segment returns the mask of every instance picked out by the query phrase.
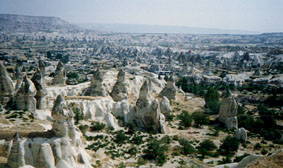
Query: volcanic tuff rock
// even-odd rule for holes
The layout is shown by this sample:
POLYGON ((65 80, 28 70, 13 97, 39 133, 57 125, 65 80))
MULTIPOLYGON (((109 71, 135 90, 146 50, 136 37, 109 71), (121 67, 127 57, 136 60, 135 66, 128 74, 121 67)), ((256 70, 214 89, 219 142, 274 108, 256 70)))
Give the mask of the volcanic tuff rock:
POLYGON ((14 103, 17 110, 24 110, 32 112, 35 112, 36 106, 36 100, 34 97, 36 94, 36 89, 32 81, 26 76, 23 79, 23 80, 19 89, 18 89, 14 99, 14 103))
POLYGON ((32 138, 20 138, 17 136, 14 138, 12 146, 11 151, 8 158, 8 165, 12 168, 18 168, 22 166, 31 165, 36 168, 78 168, 76 167, 85 168, 91 168, 89 160, 90 158, 84 149, 82 145, 81 139, 81 134, 77 128, 74 125, 72 115, 73 117, 73 113, 68 108, 64 99, 62 96, 58 96, 54 104, 52 112, 52 116, 54 120, 53 129, 52 129, 56 136, 49 138, 38 137, 32 138))
POLYGON ((161 91, 160 96, 164 96, 168 98, 170 100, 175 100, 175 97, 178 89, 177 88, 175 85, 175 82, 172 75, 167 82, 167 83, 164 89, 161 91))
POLYGON ((85 96, 108 96, 108 93, 105 87, 103 80, 103 74, 98 68, 93 75, 93 78, 89 87, 87 88, 83 94, 85 96))
POLYGON ((245 142, 246 140, 247 142, 247 130, 243 128, 240 128, 236 130, 235 135, 236 138, 245 142))
POLYGON ((52 80, 53 85, 65 85, 66 79, 66 73, 63 63, 60 61, 59 61, 56 69, 54 75, 53 82, 52 80))
POLYGON ((2 104, 3 102, 3 104, 7 103, 14 93, 14 88, 12 80, 9 75, 5 67, 1 61, 0 63, 0 104, 2 104))
POLYGON ((161 132, 165 132, 166 130, 164 123, 165 122, 165 118, 163 114, 161 114, 160 109, 159 102, 151 97, 149 91, 150 93, 149 83, 146 79, 140 90, 140 94, 138 99, 136 103, 135 112, 135 122, 139 128, 149 131, 161 132))
POLYGON ((124 99, 127 99, 128 97, 127 85, 128 85, 125 80, 125 75, 126 75, 124 71, 121 69, 118 74, 117 77, 117 81, 114 86, 111 93, 111 97, 112 97, 114 101, 120 101, 124 99))
POLYGON ((36 109, 45 109, 47 105, 47 101, 46 96, 47 96, 47 92, 45 84, 44 77, 40 69, 37 69, 37 70, 34 74, 31 80, 32 80, 35 86, 37 91, 35 97, 37 101, 36 107, 38 108, 36 109))
POLYGON ((161 101, 160 102, 160 107, 161 113, 162 113, 166 116, 168 116, 172 113, 172 109, 170 105, 170 102, 167 97, 163 96, 161 101))
POLYGON ((236 101, 234 97, 230 94, 228 94, 222 101, 220 106, 219 113, 219 121, 223 122, 226 126, 229 129, 236 128, 236 129, 238 128, 237 113, 238 106, 236 101))
POLYGON ((45 62, 43 60, 39 60, 38 65, 39 68, 41 73, 43 76, 44 77, 46 73, 46 67, 45 69, 46 65, 45 62))

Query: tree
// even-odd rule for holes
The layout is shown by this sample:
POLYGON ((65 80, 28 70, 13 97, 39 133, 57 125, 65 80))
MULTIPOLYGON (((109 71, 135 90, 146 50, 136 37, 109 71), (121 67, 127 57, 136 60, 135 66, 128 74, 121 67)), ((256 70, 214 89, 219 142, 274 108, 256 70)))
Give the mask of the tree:
POLYGON ((194 112, 192 115, 192 117, 194 121, 194 125, 197 127, 202 127, 200 126, 205 125, 209 123, 209 120, 208 115, 201 112, 194 112))
POLYGON ((182 147, 182 149, 181 153, 185 155, 191 154, 196 152, 195 148, 194 148, 188 140, 183 138, 184 139, 180 139, 179 142, 179 143, 182 147))
POLYGON ((167 158, 166 154, 165 154, 168 149, 168 146, 166 144, 162 143, 156 139, 152 139, 147 145, 145 151, 144 149, 144 154, 143 158, 146 159, 151 160, 155 160, 157 164, 157 165, 161 166, 166 162, 167 158))
POLYGON ((187 111, 182 111, 182 113, 178 115, 178 117, 180 121, 180 126, 182 127, 186 127, 184 128, 189 127, 192 125, 192 120, 193 122, 192 117, 187 111))
POLYGON ((207 140, 202 141, 197 148, 199 153, 202 154, 203 157, 206 155, 210 154, 213 150, 217 149, 217 147, 213 142, 213 141, 207 139, 207 140))
POLYGON ((224 139, 224 140, 222 144, 221 144, 219 149, 221 154, 226 155, 230 155, 235 153, 235 151, 236 153, 239 147, 240 143, 240 142, 236 137, 228 136, 224 139))
POLYGON ((209 109, 212 114, 217 114, 219 111, 219 105, 220 107, 219 98, 220 96, 217 89, 213 87, 210 87, 205 95, 205 106, 209 109))

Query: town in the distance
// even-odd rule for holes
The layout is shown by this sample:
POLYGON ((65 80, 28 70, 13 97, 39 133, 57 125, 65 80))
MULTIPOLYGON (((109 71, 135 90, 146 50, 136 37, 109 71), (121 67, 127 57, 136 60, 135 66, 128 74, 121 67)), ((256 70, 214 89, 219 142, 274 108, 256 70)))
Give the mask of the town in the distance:
POLYGON ((148 168, 153 167, 176 168, 283 168, 283 33, 235 34, 215 34, 165 33, 117 32, 98 30, 94 28, 72 24, 58 17, 53 17, 0 14, 0 168, 148 168))

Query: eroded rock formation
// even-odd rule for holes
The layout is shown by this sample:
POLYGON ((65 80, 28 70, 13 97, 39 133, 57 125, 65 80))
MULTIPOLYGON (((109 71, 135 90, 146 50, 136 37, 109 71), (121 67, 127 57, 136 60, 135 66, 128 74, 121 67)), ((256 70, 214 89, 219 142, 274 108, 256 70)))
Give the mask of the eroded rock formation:
POLYGON ((83 94, 85 96, 108 96, 108 93, 104 85, 103 80, 103 74, 98 68, 93 75, 93 78, 90 85, 85 91, 83 94))
POLYGON ((227 93, 225 97, 223 99, 220 106, 219 113, 219 121, 220 121, 225 124, 228 129, 233 129, 233 128, 237 129, 238 128, 237 111, 238 107, 237 103, 235 99, 232 95, 231 93, 227 93))
POLYGON ((84 149, 80 138, 81 134, 77 128, 74 125, 72 115, 73 117, 73 113, 68 108, 67 104, 62 96, 57 96, 52 112, 52 116, 54 121, 52 130, 56 136, 48 138, 41 137, 27 138, 19 138, 19 136, 15 136, 12 146, 11 151, 8 158, 8 165, 11 168, 18 168, 22 166, 30 165, 36 168, 91 168, 90 158, 84 149))
POLYGON ((247 141, 247 130, 243 128, 240 128, 236 130, 235 133, 235 137, 240 140, 245 141, 243 142, 247 141))
POLYGON ((33 79, 31 79, 35 86, 37 91, 36 90, 36 94, 35 97, 37 102, 36 104, 36 108, 39 109, 45 109, 47 105, 47 101, 46 96, 47 96, 47 92, 46 88, 43 74, 40 69, 37 69, 37 70, 34 74, 32 78, 33 79))
POLYGON ((66 81, 66 72, 63 64, 60 60, 55 71, 54 76, 52 83, 54 85, 65 85, 66 81))
POLYGON ((11 97, 13 96, 14 92, 14 88, 12 80, 9 75, 5 67, 1 61, 0 63, 0 104, 4 104, 8 102, 11 97))
POLYGON ((178 90, 176 86, 175 87, 175 82, 173 76, 171 76, 167 81, 167 83, 164 89, 160 92, 160 96, 164 96, 168 98, 170 100, 174 100, 176 96, 176 94, 178 90))
POLYGON ((15 108, 18 110, 23 110, 33 112, 35 112, 36 106, 36 100, 34 97, 36 94, 36 89, 32 81, 26 76, 24 76, 23 80, 19 89, 18 89, 14 99, 15 108))
POLYGON ((147 131, 162 132, 166 132, 166 129, 164 124, 165 120, 165 119, 164 115, 160 112, 160 108, 159 103, 157 100, 152 98, 150 94, 149 82, 146 80, 141 87, 139 97, 136 103, 135 112, 135 122, 139 128, 143 129, 147 131))
POLYGON ((127 84, 125 80, 125 75, 126 75, 124 71, 121 69, 118 74, 117 77, 117 81, 114 86, 112 90, 111 94, 110 94, 114 101, 121 101, 128 98, 127 84))
POLYGON ((162 112, 165 116, 169 116, 172 112, 172 109, 170 105, 170 102, 167 97, 163 96, 160 102, 160 106, 161 114, 162 112))

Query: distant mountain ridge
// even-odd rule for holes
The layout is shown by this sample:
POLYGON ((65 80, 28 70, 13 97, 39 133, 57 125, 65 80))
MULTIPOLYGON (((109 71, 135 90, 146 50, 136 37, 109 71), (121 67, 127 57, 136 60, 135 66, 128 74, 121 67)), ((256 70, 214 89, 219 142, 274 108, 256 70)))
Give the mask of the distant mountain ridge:
POLYGON ((81 24, 80 26, 84 27, 85 28, 103 32, 127 33, 173 33, 194 34, 258 34, 260 33, 255 31, 235 30, 220 29, 212 28, 201 28, 195 27, 179 26, 153 25, 133 24, 102 24, 98 23, 96 24, 81 24))
POLYGON ((69 23, 66 21, 57 17, 37 16, 15 15, 17 14, 0 14, 0 31, 7 32, 36 32, 41 31, 45 32, 62 31, 75 31, 79 30, 79 27, 69 23))

